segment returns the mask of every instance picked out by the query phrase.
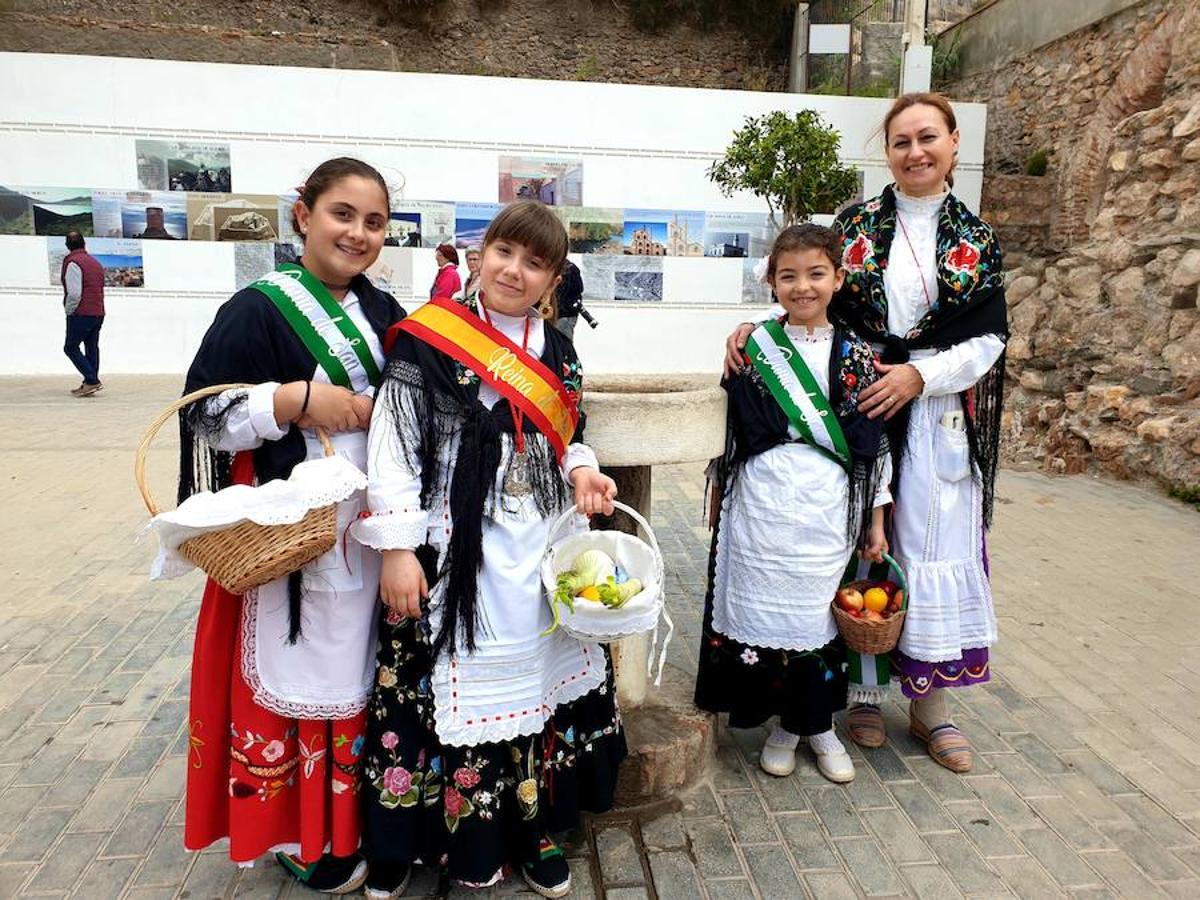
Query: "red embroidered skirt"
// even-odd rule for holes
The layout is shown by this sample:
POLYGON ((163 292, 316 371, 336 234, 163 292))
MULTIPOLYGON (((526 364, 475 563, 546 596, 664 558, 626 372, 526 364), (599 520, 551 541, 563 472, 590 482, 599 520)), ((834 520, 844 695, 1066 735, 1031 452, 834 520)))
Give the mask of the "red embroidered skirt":
MULTIPOLYGON (((184 847, 197 851, 228 837, 231 860, 245 864, 274 849, 295 852, 306 862, 316 861, 326 851, 343 857, 357 852, 360 840, 359 772, 366 720, 366 711, 346 720, 316 720, 288 718, 257 705, 243 676, 240 654, 243 600, 208 580, 203 598, 194 643, 189 716, 189 742, 184 847)), ((239 454, 238 461, 249 460, 249 454, 239 454)))

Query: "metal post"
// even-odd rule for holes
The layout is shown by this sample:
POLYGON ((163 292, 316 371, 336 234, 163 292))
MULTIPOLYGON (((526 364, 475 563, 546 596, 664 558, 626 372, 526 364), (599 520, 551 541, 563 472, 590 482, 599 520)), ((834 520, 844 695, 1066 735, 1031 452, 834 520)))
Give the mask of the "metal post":
POLYGON ((794 93, 806 93, 808 86, 809 8, 809 2, 798 3, 795 13, 790 58, 788 91, 794 93))
POLYGON ((927 11, 927 0, 907 0, 904 31, 902 36, 903 58, 900 89, 902 93, 923 92, 930 90, 932 74, 932 47, 925 44, 925 31, 927 11))

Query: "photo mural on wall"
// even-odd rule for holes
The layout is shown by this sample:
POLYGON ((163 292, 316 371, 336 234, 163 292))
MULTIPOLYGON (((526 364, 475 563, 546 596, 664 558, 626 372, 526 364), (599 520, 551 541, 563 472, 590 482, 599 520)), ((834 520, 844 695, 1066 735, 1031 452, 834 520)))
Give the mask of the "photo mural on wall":
MULTIPOLYGON (((481 245, 488 226, 507 201, 531 196, 554 206, 567 232, 570 252, 580 256, 587 300, 660 303, 667 284, 674 284, 674 298, 689 292, 693 272, 679 282, 680 270, 662 264, 671 257, 708 258, 714 265, 737 266, 742 292, 729 298, 708 296, 694 302, 769 303, 771 291, 754 276, 754 265, 768 250, 773 234, 766 213, 582 206, 583 160, 528 156, 498 156, 500 203, 394 200, 383 253, 367 274, 381 287, 406 300, 413 294, 413 250, 450 243, 463 250, 481 245)), ((0 235, 59 235, 73 228, 103 244, 107 275, 113 286, 144 286, 140 239, 235 242, 235 282, 239 288, 269 272, 277 263, 295 261, 302 249, 290 223, 296 195, 233 193, 229 144, 139 138, 134 142, 139 190, 0 186, 0 235)), ((52 284, 56 284, 64 248, 50 241, 46 251, 52 284)), ((730 274, 723 268, 718 283, 727 284, 730 274)))

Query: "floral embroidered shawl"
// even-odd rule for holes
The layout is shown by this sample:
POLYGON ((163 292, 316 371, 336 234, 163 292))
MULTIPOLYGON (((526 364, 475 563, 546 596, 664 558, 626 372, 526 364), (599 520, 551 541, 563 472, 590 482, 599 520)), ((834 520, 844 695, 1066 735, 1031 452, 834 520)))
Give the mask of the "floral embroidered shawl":
MULTIPOLYGON (((839 214, 833 226, 843 238, 844 285, 834 298, 830 313, 870 340, 884 345, 883 360, 890 363, 906 362, 912 349, 944 349, 974 337, 993 334, 1006 341, 1008 334, 1001 252, 991 227, 979 219, 953 194, 948 195, 939 212, 936 240, 937 296, 930 310, 904 335, 892 335, 887 330, 888 305, 883 278, 898 225, 894 188, 888 185, 878 197, 850 207, 839 214)), ((975 386, 961 394, 971 452, 984 489, 984 518, 990 525, 998 454, 1005 359, 1003 354, 975 386)), ((890 420, 889 435, 894 455, 903 453, 908 416, 902 413, 890 420)))

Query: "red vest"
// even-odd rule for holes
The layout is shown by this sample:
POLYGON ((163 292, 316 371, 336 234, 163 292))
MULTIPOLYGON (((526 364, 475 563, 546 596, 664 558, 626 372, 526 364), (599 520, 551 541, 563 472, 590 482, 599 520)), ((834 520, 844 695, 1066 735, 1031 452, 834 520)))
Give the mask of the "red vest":
POLYGON ((74 315, 95 316, 104 316, 104 270, 102 264, 83 249, 78 249, 67 254, 63 261, 60 273, 60 281, 64 286, 65 296, 65 275, 68 264, 73 262, 79 266, 82 276, 82 297, 74 315))

